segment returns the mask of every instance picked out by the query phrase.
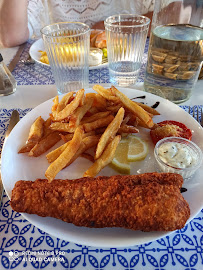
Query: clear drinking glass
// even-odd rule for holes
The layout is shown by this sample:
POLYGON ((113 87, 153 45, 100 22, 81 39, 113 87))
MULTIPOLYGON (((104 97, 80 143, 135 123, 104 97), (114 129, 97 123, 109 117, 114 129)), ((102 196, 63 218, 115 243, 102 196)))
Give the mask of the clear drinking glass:
POLYGON ((165 0, 156 0, 154 10, 148 54, 148 60, 144 84, 145 91, 158 95, 175 103, 180 103, 189 99, 193 91, 201 69, 203 58, 203 1, 199 0, 181 0, 177 1, 165 0))
POLYGON ((119 15, 115 15, 107 18, 105 22, 105 26, 107 41, 107 45, 110 79, 111 83, 116 84, 122 86, 126 86, 135 85, 141 65, 147 35, 150 21, 150 19, 146 17, 132 14, 121 14, 119 15))
POLYGON ((52 24, 44 27, 41 31, 44 42, 45 47, 48 57, 59 95, 66 92, 78 90, 82 88, 88 87, 89 77, 89 65, 88 61, 90 45, 90 30, 89 26, 83 23, 77 22, 68 22, 60 23, 52 24))

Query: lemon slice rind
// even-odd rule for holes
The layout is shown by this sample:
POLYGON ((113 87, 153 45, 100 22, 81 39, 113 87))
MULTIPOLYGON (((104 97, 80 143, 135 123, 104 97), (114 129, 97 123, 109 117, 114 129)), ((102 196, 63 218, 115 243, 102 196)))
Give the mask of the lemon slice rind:
POLYGON ((128 137, 133 139, 130 141, 129 142, 129 149, 130 149, 130 145, 132 141, 133 140, 135 139, 139 141, 140 144, 141 142, 143 149, 143 151, 141 153, 132 155, 133 154, 129 154, 130 150, 129 150, 128 155, 128 160, 129 162, 138 161, 145 159, 146 155, 147 157, 148 152, 148 148, 146 142, 141 139, 141 138, 131 135, 128 137))
MULTIPOLYGON (((129 151, 127 151, 123 154, 126 154, 126 158, 123 157, 125 156, 121 157, 125 159, 124 161, 126 162, 122 162, 122 160, 119 161, 120 157, 120 154, 117 158, 116 155, 116 153, 114 159, 112 160, 111 165, 113 168, 114 169, 120 173, 125 174, 130 174, 130 163, 128 161, 127 152, 129 151)), ((126 147, 128 150, 129 140, 123 139, 122 138, 119 145, 117 146, 121 148, 118 148, 117 152, 121 150, 122 148, 122 144, 126 144, 124 145, 124 149, 126 147)))
POLYGON ((123 174, 130 174, 130 164, 122 164, 115 159, 115 161, 114 159, 111 163, 111 165, 113 168, 114 169, 120 173, 123 174))

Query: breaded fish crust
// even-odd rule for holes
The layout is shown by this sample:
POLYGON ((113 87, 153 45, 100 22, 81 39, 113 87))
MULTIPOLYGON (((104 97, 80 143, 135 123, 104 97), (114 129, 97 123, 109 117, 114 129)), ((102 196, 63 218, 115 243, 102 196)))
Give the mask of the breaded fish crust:
POLYGON ((139 175, 127 175, 125 176, 119 175, 108 177, 102 176, 94 178, 84 178, 73 180, 54 180, 50 183, 45 179, 38 179, 34 182, 30 181, 18 181, 12 191, 11 206, 16 212, 25 212, 31 214, 36 214, 43 217, 47 216, 52 217, 80 226, 99 228, 108 227, 121 227, 134 230, 151 231, 171 231, 183 228, 190 215, 189 205, 184 199, 180 192, 180 187, 182 186, 183 180, 181 176, 177 174, 167 173, 146 173, 139 175))

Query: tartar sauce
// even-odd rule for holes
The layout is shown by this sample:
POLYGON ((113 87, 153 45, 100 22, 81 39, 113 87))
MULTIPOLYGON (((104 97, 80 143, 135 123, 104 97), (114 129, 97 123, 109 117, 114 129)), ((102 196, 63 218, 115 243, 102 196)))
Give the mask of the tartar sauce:
POLYGON ((194 166, 197 163, 198 159, 197 155, 190 147, 186 145, 181 143, 171 142, 166 142, 161 145, 158 150, 158 155, 162 161, 169 165, 173 167, 180 168, 186 168, 194 166))
POLYGON ((90 48, 89 61, 89 65, 92 66, 98 65, 102 63, 102 59, 103 53, 101 49, 97 48, 90 48))

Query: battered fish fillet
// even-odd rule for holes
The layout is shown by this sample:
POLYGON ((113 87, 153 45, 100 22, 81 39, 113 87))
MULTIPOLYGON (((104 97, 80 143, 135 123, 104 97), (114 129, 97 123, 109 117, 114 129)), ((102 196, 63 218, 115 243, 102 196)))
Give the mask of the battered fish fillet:
POLYGON ((30 181, 18 181, 12 191, 11 206, 16 212, 25 212, 31 214, 36 214, 43 217, 47 216, 52 217, 80 226, 99 228, 108 227, 121 227, 134 230, 151 231, 171 231, 183 228, 190 215, 189 205, 184 199, 180 192, 183 181, 182 177, 178 174, 166 173, 147 173, 139 175, 129 175, 125 176, 119 175, 108 177, 102 176, 95 178, 84 178, 73 180, 54 180, 50 183, 45 179, 38 179, 34 182, 30 181))

